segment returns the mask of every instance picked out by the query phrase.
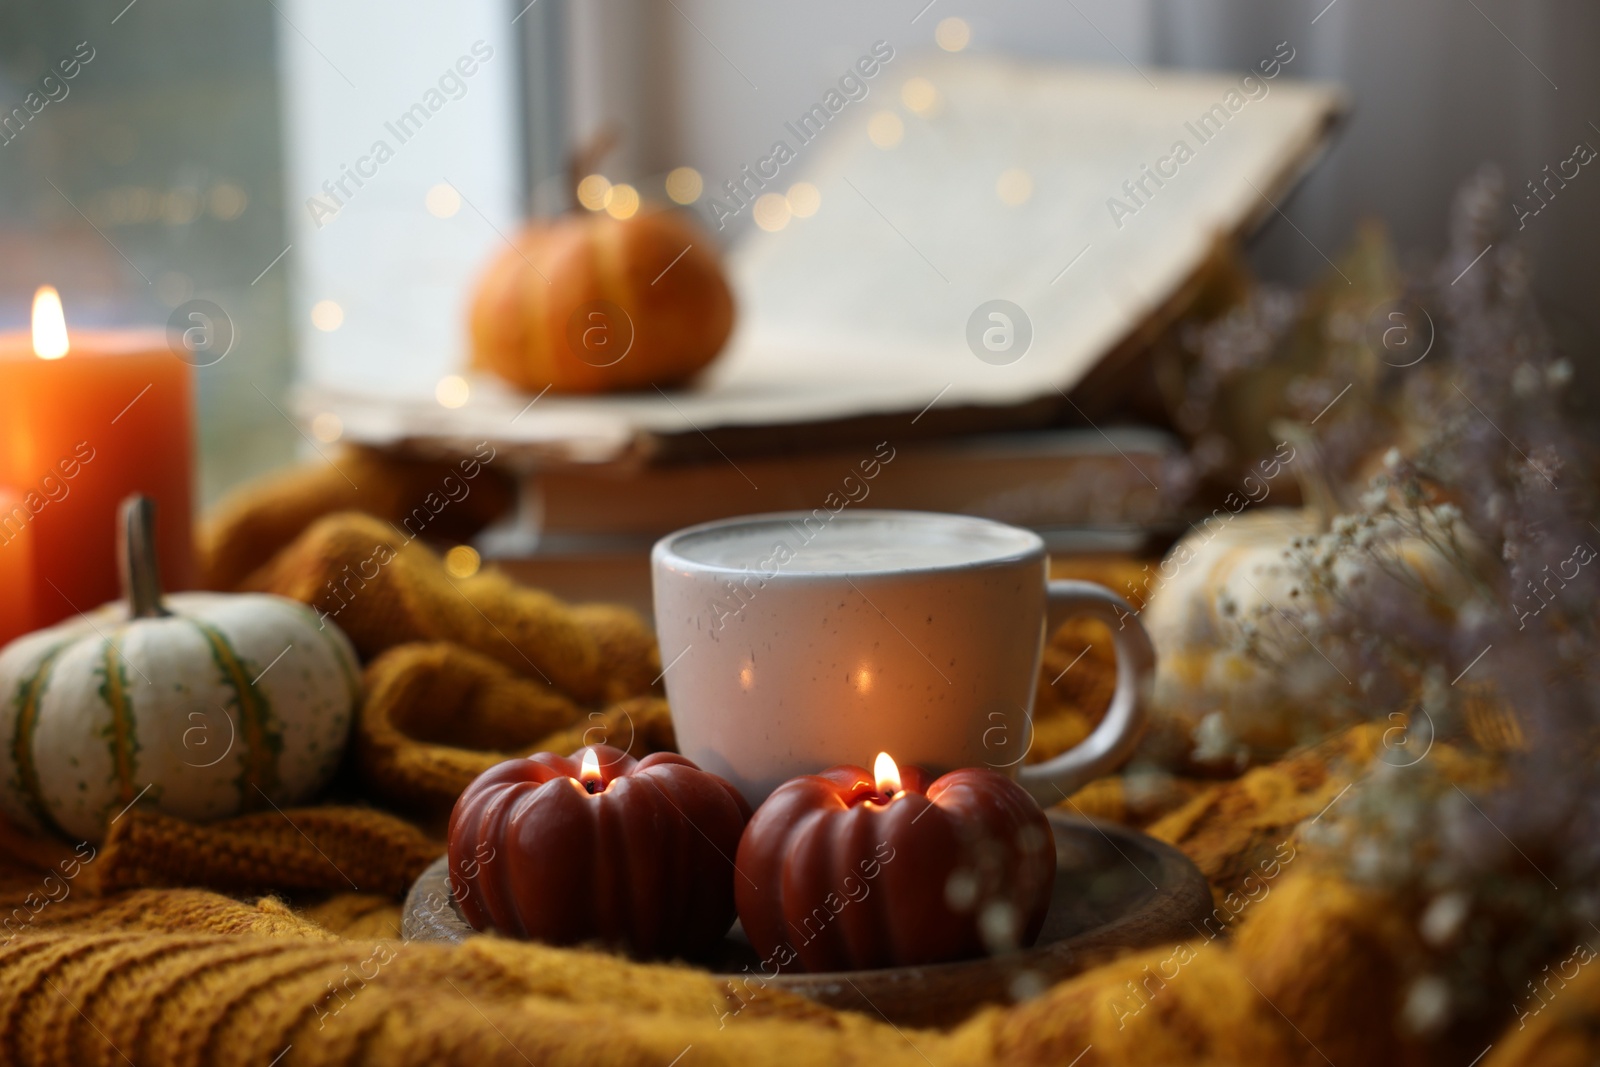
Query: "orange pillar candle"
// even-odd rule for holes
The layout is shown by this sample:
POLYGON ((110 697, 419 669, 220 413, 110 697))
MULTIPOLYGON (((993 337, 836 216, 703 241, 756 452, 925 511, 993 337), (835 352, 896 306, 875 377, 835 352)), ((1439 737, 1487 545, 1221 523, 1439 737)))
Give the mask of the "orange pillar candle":
POLYGON ((30 542, 29 629, 40 628, 118 597, 119 589, 115 547, 118 507, 125 496, 140 491, 158 502, 158 551, 164 580, 172 589, 192 586, 192 368, 170 350, 159 331, 67 331, 58 295, 46 286, 35 297, 32 335, 0 335, 0 488, 9 492, 0 530, 12 537, 25 528, 30 542))
MULTIPOLYGON (((33 629, 32 586, 33 576, 32 527, 12 522, 0 522, 0 646, 33 629)), ((12 515, 14 509, 25 505, 22 495, 8 490, 0 490, 0 516, 12 515)))

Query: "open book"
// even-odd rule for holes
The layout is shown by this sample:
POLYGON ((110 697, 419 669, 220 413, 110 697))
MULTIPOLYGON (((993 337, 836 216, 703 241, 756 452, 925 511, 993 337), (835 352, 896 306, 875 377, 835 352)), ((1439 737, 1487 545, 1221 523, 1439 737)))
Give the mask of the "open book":
POLYGON ((1266 216, 1313 160, 1344 105, 1337 88, 1291 80, 1293 52, 1285 46, 1270 69, 1230 76, 1140 72, 1036 64, 1000 57, 942 56, 889 69, 888 101, 899 121, 898 136, 869 136, 874 108, 849 108, 784 171, 780 182, 809 181, 820 191, 819 209, 773 233, 753 230, 728 256, 741 318, 728 350, 692 387, 672 393, 532 399, 486 381, 475 382, 470 402, 458 409, 324 392, 302 394, 301 412, 334 411, 351 439, 377 444, 469 444, 487 439, 539 464, 605 462, 648 453, 663 441, 717 430, 786 433, 876 419, 966 418, 965 425, 1015 426, 1026 405, 1060 404, 1092 373, 1179 309, 1217 237, 1243 234, 1266 216), (920 97, 897 91, 910 76, 923 79, 920 97))

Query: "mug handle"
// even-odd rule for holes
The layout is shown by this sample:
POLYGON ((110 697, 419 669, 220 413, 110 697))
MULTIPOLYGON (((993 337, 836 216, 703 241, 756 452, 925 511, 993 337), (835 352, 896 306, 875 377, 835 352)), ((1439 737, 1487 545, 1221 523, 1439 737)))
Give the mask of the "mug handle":
POLYGON ((1055 804, 1094 779, 1117 769, 1127 760, 1140 740, 1147 719, 1143 693, 1157 658, 1151 642, 1131 605, 1109 589, 1088 581, 1053 580, 1047 584, 1046 640, 1067 618, 1087 616, 1101 620, 1111 631, 1116 658, 1117 684, 1105 716, 1088 738, 1073 748, 1045 762, 1019 768, 1018 781, 1043 808, 1055 804))

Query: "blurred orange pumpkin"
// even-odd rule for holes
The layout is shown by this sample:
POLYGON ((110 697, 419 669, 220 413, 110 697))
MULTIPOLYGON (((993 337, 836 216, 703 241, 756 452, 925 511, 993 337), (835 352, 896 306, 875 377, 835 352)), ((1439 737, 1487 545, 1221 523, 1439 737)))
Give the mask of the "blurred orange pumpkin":
POLYGON ((478 285, 469 316, 474 364, 523 389, 585 394, 683 383, 717 356, 732 330, 735 307, 711 240, 674 212, 658 210, 622 219, 587 212, 531 223, 495 258, 478 285))

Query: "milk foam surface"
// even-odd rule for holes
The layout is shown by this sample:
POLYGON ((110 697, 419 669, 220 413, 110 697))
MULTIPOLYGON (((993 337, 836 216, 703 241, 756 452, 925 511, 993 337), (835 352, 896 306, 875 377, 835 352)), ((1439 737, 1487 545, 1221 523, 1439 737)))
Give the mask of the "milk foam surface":
POLYGON ((800 512, 791 517, 761 519, 683 536, 671 543, 675 553, 693 562, 738 570, 766 571, 779 570, 786 574, 826 574, 897 571, 952 567, 1013 558, 1039 547, 1036 536, 1027 531, 964 516, 906 513, 892 515, 842 512, 823 522, 819 516, 800 512), (779 544, 787 546, 787 553, 780 553, 779 544), (791 556, 780 564, 781 555, 791 556))

